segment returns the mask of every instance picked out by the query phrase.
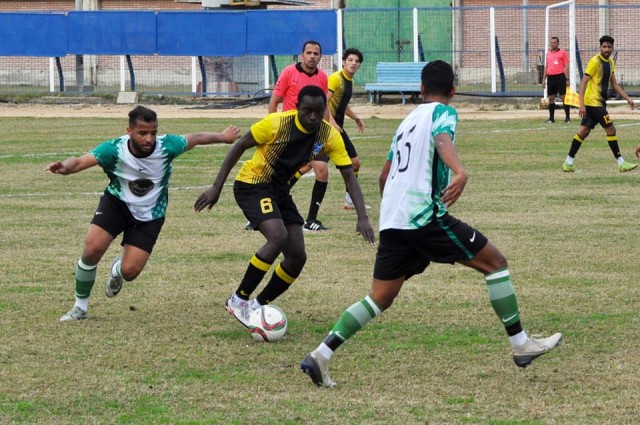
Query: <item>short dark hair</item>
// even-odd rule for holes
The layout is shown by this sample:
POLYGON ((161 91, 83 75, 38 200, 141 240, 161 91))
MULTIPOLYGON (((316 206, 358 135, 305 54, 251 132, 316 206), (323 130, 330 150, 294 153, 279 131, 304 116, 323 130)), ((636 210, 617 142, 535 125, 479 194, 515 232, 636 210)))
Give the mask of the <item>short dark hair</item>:
POLYGON ((363 62, 363 55, 358 49, 354 48, 348 48, 343 52, 342 59, 342 60, 346 60, 350 55, 356 55, 361 63, 363 62))
POLYGON ((552 40, 554 40, 558 42, 559 44, 559 38, 557 36, 553 36, 549 38, 552 40))
POLYGON ((313 85, 307 85, 300 90, 298 94, 298 98, 297 100, 299 104, 304 96, 310 96, 315 97, 322 96, 324 103, 326 103, 326 95, 323 89, 317 86, 313 85))
POLYGON ((304 53, 305 50, 307 45, 312 44, 312 45, 316 45, 319 47, 320 51, 321 54, 322 52, 322 48, 320 43, 314 40, 308 40, 304 42, 301 52, 304 53))
POLYGON ((422 70, 421 79, 426 94, 441 95, 448 96, 453 88, 455 76, 452 68, 450 64, 441 60, 435 60, 427 63, 422 70))
POLYGON ((142 121, 146 123, 154 123, 158 121, 156 112, 150 109, 143 106, 139 105, 129 112, 129 127, 131 128, 135 127, 137 121, 142 121))
POLYGON ((599 40, 600 46, 605 43, 607 42, 611 44, 612 46, 614 43, 614 38, 608 35, 603 35, 599 40))

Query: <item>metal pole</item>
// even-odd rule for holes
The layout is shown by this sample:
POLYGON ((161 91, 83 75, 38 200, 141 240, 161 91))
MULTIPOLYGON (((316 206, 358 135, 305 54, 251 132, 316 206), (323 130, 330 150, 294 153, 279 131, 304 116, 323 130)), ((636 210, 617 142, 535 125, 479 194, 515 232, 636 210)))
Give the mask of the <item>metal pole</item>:
MULTIPOLYGON (((79 54, 75 54, 76 74, 76 84, 79 90, 82 91, 84 86, 84 72, 83 55, 79 54)), ((83 0, 75 0, 75 11, 83 11, 83 0)))

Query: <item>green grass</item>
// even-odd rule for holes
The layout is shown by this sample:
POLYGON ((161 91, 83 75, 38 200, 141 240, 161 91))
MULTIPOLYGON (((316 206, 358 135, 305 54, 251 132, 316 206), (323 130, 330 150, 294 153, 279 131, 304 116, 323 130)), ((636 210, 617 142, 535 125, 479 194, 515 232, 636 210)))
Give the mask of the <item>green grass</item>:
MULTIPOLYGON (((634 423, 640 401, 638 290, 639 173, 619 174, 600 128, 595 130, 577 157, 577 173, 563 173, 560 168, 577 125, 544 125, 543 111, 539 120, 460 121, 457 145, 470 177, 465 192, 451 212, 484 232, 508 258, 525 326, 530 334, 564 332, 564 345, 523 371, 514 366, 505 334, 491 309, 481 275, 461 266, 435 265, 407 282, 393 307, 341 347, 330 367, 337 389, 316 389, 298 369, 299 361, 320 342, 345 308, 367 294, 376 250, 355 234, 355 213, 342 210, 344 186, 334 168, 320 218, 332 230, 305 236, 309 258, 300 279, 276 304, 288 314, 289 334, 280 344, 258 344, 223 310, 223 302, 240 280, 250 257, 264 241, 259 234, 242 230, 245 222, 228 185, 213 211, 194 214, 193 201, 212 180, 228 147, 216 146, 195 149, 175 161, 168 219, 146 270, 114 300, 102 295, 109 262, 122 249, 115 242, 100 267, 87 322, 60 324, 57 319, 73 305, 73 272, 90 219, 107 179, 98 168, 67 177, 43 172, 47 163, 85 152, 98 143, 124 132, 127 117, 120 119, 0 119, 0 400, 0 423, 179 424, 362 424, 466 423, 477 424, 634 423)), ((369 119, 364 137, 348 126, 363 163, 360 177, 374 227, 378 223, 378 175, 398 120, 369 119)), ((181 133, 223 129, 230 121, 202 119, 160 119, 161 132, 181 133)), ((637 141, 635 122, 618 120, 622 152, 629 161, 637 141)), ((304 216, 314 179, 304 177, 294 189, 294 198, 304 216)), ((253 120, 234 121, 246 130, 253 120)))

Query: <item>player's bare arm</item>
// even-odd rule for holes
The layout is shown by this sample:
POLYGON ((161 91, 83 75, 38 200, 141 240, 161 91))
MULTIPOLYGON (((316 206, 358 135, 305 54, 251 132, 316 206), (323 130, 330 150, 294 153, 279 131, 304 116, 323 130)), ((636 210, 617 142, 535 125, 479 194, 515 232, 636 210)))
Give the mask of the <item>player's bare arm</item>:
POLYGON ((347 106, 346 110, 345 111, 345 115, 353 119, 358 127, 359 133, 363 133, 365 129, 364 121, 352 110, 350 106, 347 106))
POLYGON ((283 100, 283 97, 273 94, 272 94, 269 101, 268 109, 268 113, 273 113, 277 112, 278 106, 283 100))
POLYGON ((611 86, 614 91, 619 94, 622 98, 626 100, 630 106, 631 110, 635 110, 637 106, 636 105, 635 103, 628 95, 620 85, 617 81, 615 77, 615 74, 612 74, 611 79, 611 86))
POLYGON ((98 164, 98 162, 94 155, 88 153, 78 157, 72 157, 62 161, 56 161, 48 165, 44 170, 56 174, 66 175, 76 173, 96 165, 98 164))
POLYGON ((442 201, 448 206, 453 205, 463 193, 468 177, 460 158, 449 134, 441 133, 435 136, 435 144, 438 154, 446 165, 450 168, 454 175, 449 184, 443 191, 442 201))
POLYGON ((356 227, 356 231, 361 234, 366 241, 372 245, 375 241, 374 231, 369 221, 366 210, 364 198, 360 186, 352 168, 348 168, 346 169, 340 169, 340 171, 347 187, 352 198, 353 203, 355 207, 358 219, 356 227))
POLYGON ((379 178, 379 189, 381 197, 383 193, 383 192, 386 182, 388 176, 391 168, 392 161, 388 160, 386 160, 381 171, 379 178))
POLYGON ((229 144, 234 142, 241 134, 240 128, 231 124, 222 133, 216 133, 206 132, 186 134, 185 137, 187 140, 188 144, 187 151, 198 145, 205 145, 217 143, 229 144))
POLYGON ((216 177, 211 187, 201 194, 197 199, 194 205, 195 212, 199 212, 206 207, 209 211, 218 202, 223 186, 231 170, 235 165, 246 150, 258 146, 251 132, 249 131, 234 143, 227 153, 223 161, 216 177))
POLYGON ((636 156, 636 157, 640 158, 640 143, 636 148, 635 152, 636 156))

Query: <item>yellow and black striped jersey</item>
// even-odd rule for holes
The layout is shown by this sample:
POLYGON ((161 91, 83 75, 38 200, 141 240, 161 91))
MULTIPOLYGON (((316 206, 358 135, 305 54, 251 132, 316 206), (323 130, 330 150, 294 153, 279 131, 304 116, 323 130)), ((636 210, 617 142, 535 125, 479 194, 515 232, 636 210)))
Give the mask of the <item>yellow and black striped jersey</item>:
POLYGON ((585 71, 585 74, 589 75, 590 79, 587 84, 584 96, 584 104, 587 106, 592 106, 597 107, 604 106, 606 99, 610 80, 615 70, 615 63, 612 58, 606 59, 599 54, 591 58, 585 71))
POLYGON ((235 180, 251 184, 256 184, 269 182, 282 187, 288 187, 288 180, 301 166, 309 162, 316 154, 327 154, 337 168, 351 167, 352 163, 345 148, 342 138, 337 130, 324 120, 317 131, 310 133, 303 128, 298 119, 298 110, 285 111, 270 114, 252 126, 250 130, 258 145, 252 158, 244 163, 235 180))
POLYGON ((344 125, 345 113, 352 96, 353 86, 353 79, 348 77, 341 69, 329 76, 328 84, 328 88, 332 93, 332 95, 329 103, 330 111, 336 122, 341 128, 344 125))

